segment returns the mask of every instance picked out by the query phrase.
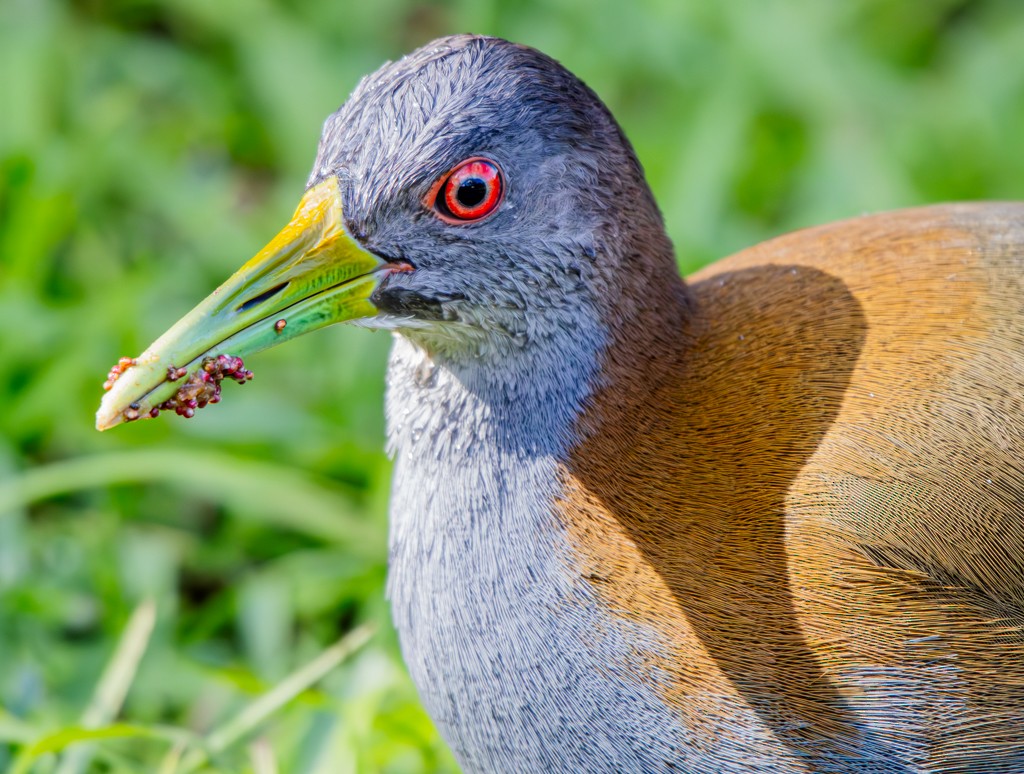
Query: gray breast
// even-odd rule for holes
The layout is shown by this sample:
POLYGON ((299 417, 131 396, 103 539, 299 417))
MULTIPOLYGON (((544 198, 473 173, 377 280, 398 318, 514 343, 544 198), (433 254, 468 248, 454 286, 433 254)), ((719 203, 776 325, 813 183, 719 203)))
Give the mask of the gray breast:
MULTIPOLYGON (((509 399, 506 389, 474 383, 476 375, 429 364, 421 349, 397 336, 389 376, 388 406, 389 436, 396 461, 391 514, 390 597, 406 663, 430 714, 467 772, 600 771, 663 770, 667 761, 679 761, 684 734, 676 719, 647 687, 627 678, 630 643, 645 635, 600 614, 586 583, 570 574, 566 543, 549 505, 558 488, 556 466, 588 379, 556 379, 561 384, 574 384, 581 394, 556 396, 554 387, 540 385, 549 403, 509 399)), ((535 367, 522 376, 536 386, 547 376, 535 367)))

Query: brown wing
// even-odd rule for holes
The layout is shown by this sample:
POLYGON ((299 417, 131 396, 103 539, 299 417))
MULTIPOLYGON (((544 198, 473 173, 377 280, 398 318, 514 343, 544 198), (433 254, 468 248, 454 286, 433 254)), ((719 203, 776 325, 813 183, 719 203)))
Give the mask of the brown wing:
MULTIPOLYGON (((714 283, 720 272, 766 271, 765 265, 822 271, 846 288, 849 299, 823 279, 812 284, 804 302, 818 313, 818 323, 782 347, 817 350, 803 377, 819 384, 803 397, 836 412, 788 495, 796 521, 809 511, 851 535, 881 565, 922 571, 942 583, 962 584, 1018 610, 1024 605, 1024 271, 1024 205, 999 204, 934 207, 867 218, 795 234, 741 254, 703 281, 714 283)), ((795 407, 791 419, 800 423, 805 407, 795 407)))
POLYGON ((987 204, 934 207, 863 218, 784 236, 715 264, 692 278, 686 321, 656 305, 623 330, 605 365, 606 382, 580 424, 585 437, 564 470, 565 490, 557 510, 577 551, 576 566, 614 613, 661 633, 638 667, 707 740, 736 727, 741 707, 753 707, 768 735, 754 744, 816 745, 822 757, 863 754, 865 716, 879 719, 889 744, 920 745, 931 762, 986 761, 992 738, 1001 737, 1001 761, 1016 760, 1024 748, 1024 633, 1024 403, 1024 205, 987 204))

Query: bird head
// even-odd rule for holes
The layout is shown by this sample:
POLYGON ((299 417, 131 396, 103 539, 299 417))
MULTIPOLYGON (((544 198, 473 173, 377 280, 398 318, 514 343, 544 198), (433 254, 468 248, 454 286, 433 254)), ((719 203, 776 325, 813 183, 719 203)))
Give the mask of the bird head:
POLYGON ((652 261, 674 266, 658 210, 631 147, 606 107, 592 91, 554 60, 532 49, 493 38, 460 36, 436 41, 362 79, 346 104, 326 120, 308 187, 291 221, 269 244, 137 358, 106 395, 96 418, 100 430, 149 413, 179 389, 174 375, 194 372, 214 354, 247 355, 335 322, 351 321, 363 326, 398 330, 438 359, 454 362, 504 360, 574 333, 583 320, 601 319, 627 299, 643 297, 652 261))

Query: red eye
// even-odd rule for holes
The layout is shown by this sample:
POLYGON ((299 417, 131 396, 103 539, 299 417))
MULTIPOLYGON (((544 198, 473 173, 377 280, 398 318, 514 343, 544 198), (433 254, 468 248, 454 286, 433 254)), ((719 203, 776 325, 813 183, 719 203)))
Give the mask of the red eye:
POLYGON ((473 158, 463 162, 440 181, 433 196, 433 205, 442 218, 450 222, 462 222, 479 220, 493 212, 500 203, 503 192, 501 172, 495 163, 485 158, 473 158))

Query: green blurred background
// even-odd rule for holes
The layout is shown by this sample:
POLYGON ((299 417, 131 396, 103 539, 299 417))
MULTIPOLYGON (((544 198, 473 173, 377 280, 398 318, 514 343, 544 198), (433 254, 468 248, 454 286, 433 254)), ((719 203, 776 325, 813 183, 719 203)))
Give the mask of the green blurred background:
POLYGON ((66 772, 176 770, 173 738, 183 729, 202 739, 362 621, 378 626, 370 644, 259 726, 255 748, 248 736, 217 751, 207 770, 311 772, 426 772, 455 770, 403 670, 384 598, 389 463, 384 454, 381 402, 388 337, 341 326, 252 358, 256 381, 245 388, 227 385, 225 403, 187 423, 173 416, 100 435, 91 427, 106 369, 121 355, 136 354, 277 232, 299 199, 324 117, 341 103, 361 75, 438 35, 466 31, 496 34, 539 47, 562 61, 605 98, 638 148, 686 270, 789 229, 877 210, 948 200, 1024 197, 1024 9, 1019 0, 645 0, 467 1, 445 3, 200 0, 0 0, 0 767, 66 772), (133 610, 144 599, 156 600, 156 625, 118 717, 135 729, 74 756, 41 752, 73 739, 133 610))

